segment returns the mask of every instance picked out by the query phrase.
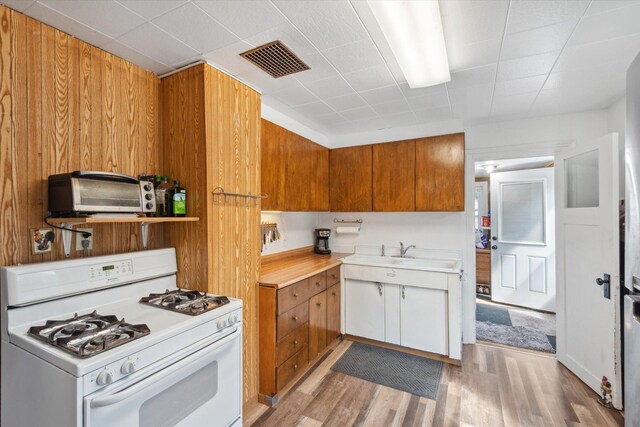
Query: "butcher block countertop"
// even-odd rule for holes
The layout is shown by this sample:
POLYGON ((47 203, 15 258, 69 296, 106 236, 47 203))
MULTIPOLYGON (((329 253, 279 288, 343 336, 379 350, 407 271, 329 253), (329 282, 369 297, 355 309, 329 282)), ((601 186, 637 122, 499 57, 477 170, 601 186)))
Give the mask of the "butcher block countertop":
POLYGON ((344 253, 333 253, 329 255, 321 255, 313 253, 313 247, 308 247, 271 255, 263 256, 261 260, 260 279, 260 285, 280 289, 321 272, 342 264, 341 259, 352 254, 344 253))

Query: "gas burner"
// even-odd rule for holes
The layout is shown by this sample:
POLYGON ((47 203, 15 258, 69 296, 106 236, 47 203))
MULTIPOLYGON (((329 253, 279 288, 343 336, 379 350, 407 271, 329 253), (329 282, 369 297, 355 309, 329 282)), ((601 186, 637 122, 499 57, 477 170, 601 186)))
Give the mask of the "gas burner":
POLYGON ((168 310, 195 316, 217 308, 230 302, 226 296, 213 296, 199 291, 183 290, 179 289, 174 291, 167 290, 162 294, 150 294, 149 296, 141 298, 140 302, 146 304, 156 307, 168 310))
POLYGON ((48 320, 44 326, 34 326, 29 329, 30 335, 82 358, 89 357, 149 334, 151 330, 145 325, 132 325, 111 315, 107 316, 99 315, 95 312, 80 316, 76 314, 73 318, 62 320, 48 320))

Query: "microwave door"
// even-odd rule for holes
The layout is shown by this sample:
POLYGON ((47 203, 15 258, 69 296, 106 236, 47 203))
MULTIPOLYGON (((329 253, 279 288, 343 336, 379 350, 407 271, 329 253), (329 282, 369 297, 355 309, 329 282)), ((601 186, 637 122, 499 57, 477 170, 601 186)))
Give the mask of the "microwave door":
POLYGON ((241 379, 237 374, 241 369, 241 334, 237 329, 234 333, 178 361, 139 380, 114 390, 95 393, 85 398, 84 405, 85 427, 149 427, 210 425, 213 419, 219 426, 228 426, 233 424, 241 417, 241 379))

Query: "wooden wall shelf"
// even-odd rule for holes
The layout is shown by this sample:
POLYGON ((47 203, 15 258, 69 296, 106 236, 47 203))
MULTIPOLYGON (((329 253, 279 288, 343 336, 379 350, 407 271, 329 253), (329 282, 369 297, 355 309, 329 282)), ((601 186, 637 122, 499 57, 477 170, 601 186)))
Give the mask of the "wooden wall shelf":
POLYGON ((113 217, 101 216, 99 217, 80 217, 58 218, 48 218, 47 222, 51 224, 58 225, 68 229, 62 229, 62 234, 64 250, 66 258, 70 256, 72 231, 69 229, 74 226, 96 224, 119 223, 139 223, 141 226, 143 249, 147 249, 148 245, 148 224, 179 222, 192 222, 199 221, 199 217, 127 217, 117 216, 113 217))

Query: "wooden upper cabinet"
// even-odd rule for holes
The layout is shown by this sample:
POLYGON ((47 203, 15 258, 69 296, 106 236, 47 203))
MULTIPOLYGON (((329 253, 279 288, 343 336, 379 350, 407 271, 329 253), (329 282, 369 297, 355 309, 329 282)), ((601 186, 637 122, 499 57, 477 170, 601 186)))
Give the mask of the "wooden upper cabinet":
POLYGON ((415 183, 416 159, 415 154, 415 140, 402 141, 373 145, 373 210, 390 212, 415 211, 415 196, 416 192, 415 183))
POLYGON ((262 153, 261 176, 261 191, 270 196, 262 201, 262 210, 303 211, 329 211, 329 153, 328 149, 288 130, 263 119, 262 124, 261 145, 262 153))
POLYGON ((415 166, 416 192, 415 197, 416 203, 415 210, 420 211, 464 211, 464 133, 459 133, 419 139, 415 141, 415 166))
POLYGON ((371 145, 344 148, 330 150, 330 210, 336 212, 361 212, 372 211, 373 206, 372 183, 373 178, 372 161, 373 150, 371 145))
POLYGON ((285 175, 286 171, 285 162, 285 155, 286 149, 284 129, 264 119, 261 122, 261 191, 267 194, 269 197, 261 200, 261 210, 284 210, 285 204, 285 175))

